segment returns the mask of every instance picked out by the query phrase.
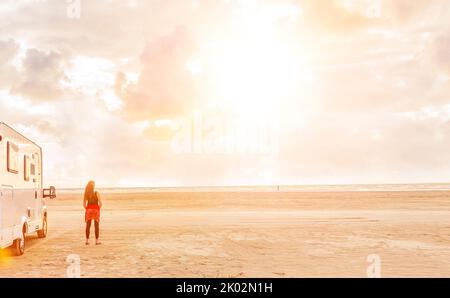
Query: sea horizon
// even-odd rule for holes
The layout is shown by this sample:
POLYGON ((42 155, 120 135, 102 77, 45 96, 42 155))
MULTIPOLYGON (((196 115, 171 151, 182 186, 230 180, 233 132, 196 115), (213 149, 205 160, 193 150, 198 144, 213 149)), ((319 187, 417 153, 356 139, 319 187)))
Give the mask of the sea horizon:
MULTIPOLYGON (((448 183, 411 183, 389 184, 339 184, 283 185, 268 185, 254 186, 250 185, 244 186, 184 186, 162 187, 101 187, 97 189, 104 193, 123 193, 162 192, 359 192, 382 191, 450 191, 450 182, 448 183)), ((59 188, 58 193, 82 193, 84 188, 75 188, 59 188)))

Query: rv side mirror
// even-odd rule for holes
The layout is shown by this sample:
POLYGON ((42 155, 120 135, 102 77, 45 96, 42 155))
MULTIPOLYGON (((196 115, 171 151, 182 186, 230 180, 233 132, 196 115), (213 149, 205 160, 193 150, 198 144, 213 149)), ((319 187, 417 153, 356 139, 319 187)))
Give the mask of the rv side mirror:
POLYGON ((48 189, 44 189, 44 196, 43 194, 44 198, 46 198, 55 199, 56 197, 56 188, 53 186, 52 186, 48 189))

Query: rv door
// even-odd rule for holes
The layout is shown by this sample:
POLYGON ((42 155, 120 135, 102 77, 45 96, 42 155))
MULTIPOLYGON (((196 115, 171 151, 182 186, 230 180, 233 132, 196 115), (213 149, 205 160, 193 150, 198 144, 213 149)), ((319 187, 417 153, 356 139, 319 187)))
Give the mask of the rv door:
POLYGON ((39 189, 40 176, 37 175, 38 174, 40 175, 40 172, 38 173, 37 169, 40 168, 40 164, 39 155, 37 154, 33 154, 32 158, 34 159, 30 165, 30 171, 33 181, 34 188, 35 210, 34 219, 40 219, 42 216, 42 203, 40 198, 39 189))
POLYGON ((13 198, 13 187, 9 186, 2 185, 0 189, 0 211, 2 238, 2 243, 12 241, 13 235, 14 218, 15 212, 13 198))

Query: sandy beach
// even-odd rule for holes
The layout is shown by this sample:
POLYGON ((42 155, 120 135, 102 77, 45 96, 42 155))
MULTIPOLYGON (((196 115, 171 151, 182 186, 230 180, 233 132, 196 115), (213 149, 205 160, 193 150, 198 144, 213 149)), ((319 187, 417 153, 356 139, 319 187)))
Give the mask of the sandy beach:
POLYGON ((84 245, 84 215, 80 196, 75 194, 59 195, 57 199, 47 202, 49 213, 49 236, 43 240, 33 236, 28 239, 25 255, 20 257, 9 256, 7 251, 2 251, 0 259, 0 277, 67 277, 68 255, 80 256, 81 277, 367 277, 367 256, 374 254, 380 256, 382 277, 450 277, 450 191, 365 192, 161 192, 103 194, 104 207, 102 211, 101 233, 103 245, 84 245))

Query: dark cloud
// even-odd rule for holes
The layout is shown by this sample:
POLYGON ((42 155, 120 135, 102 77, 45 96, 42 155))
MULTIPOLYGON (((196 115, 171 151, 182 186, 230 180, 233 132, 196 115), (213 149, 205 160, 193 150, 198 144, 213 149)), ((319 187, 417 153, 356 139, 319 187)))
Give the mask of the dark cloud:
POLYGON ((21 81, 15 84, 11 90, 12 94, 17 94, 25 96, 32 100, 43 101, 54 100, 60 98, 63 93, 63 89, 61 86, 61 82, 68 79, 65 74, 65 70, 68 64, 66 57, 59 53, 55 52, 44 52, 37 49, 28 49, 25 57, 22 62, 23 64, 23 69, 21 72, 21 81))

